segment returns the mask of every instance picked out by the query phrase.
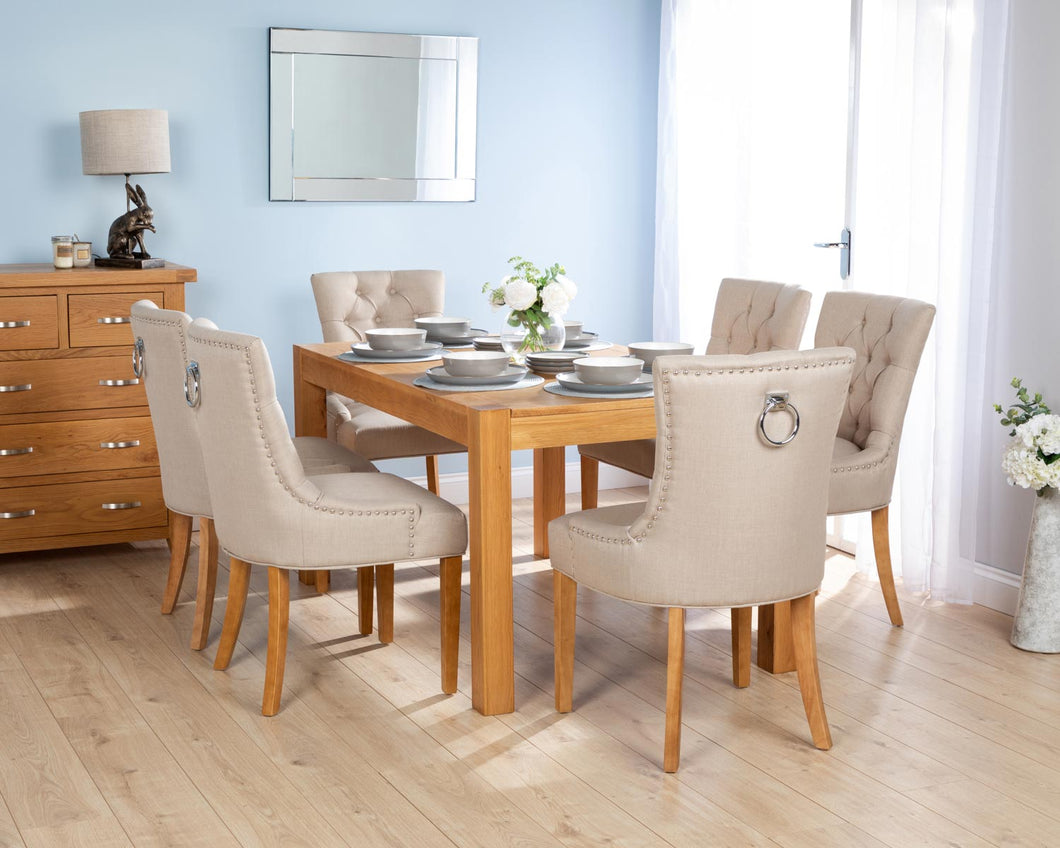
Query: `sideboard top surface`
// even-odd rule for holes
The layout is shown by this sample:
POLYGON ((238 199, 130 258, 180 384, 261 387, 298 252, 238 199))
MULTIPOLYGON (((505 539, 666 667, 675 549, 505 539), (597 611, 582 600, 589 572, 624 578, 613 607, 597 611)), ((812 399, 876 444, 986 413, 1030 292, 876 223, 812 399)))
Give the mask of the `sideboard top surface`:
POLYGON ((29 264, 0 264, 0 289, 60 285, 66 287, 111 285, 142 285, 146 283, 161 283, 194 282, 197 278, 196 269, 167 262, 163 267, 146 269, 101 268, 94 266, 66 269, 55 269, 51 263, 29 264))

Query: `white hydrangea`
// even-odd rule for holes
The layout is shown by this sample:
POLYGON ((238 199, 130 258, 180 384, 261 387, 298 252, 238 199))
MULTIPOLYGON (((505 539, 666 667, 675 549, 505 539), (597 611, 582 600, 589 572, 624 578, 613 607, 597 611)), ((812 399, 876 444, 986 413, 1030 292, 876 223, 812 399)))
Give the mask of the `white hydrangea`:
POLYGON ((1016 436, 1027 449, 1040 449, 1046 456, 1060 454, 1060 415, 1044 414, 1035 416, 1028 421, 1016 427, 1016 436))
POLYGON ((520 311, 530 308, 537 301, 538 295, 537 289, 533 284, 522 278, 513 278, 505 286, 505 303, 510 309, 520 311))
POLYGON ((541 292, 542 308, 551 316, 559 317, 566 313, 570 304, 570 297, 565 287, 558 279, 546 285, 541 292))
POLYGON ((1060 461, 1049 465, 1039 458, 1036 447, 1025 445, 1019 433, 1006 448, 1002 456, 1002 470, 1007 474, 1007 482, 1012 485, 1039 490, 1046 486, 1060 487, 1060 461))
POLYGON ((575 283, 563 274, 558 274, 555 279, 563 288, 567 295, 569 301, 573 300, 577 293, 577 287, 575 283))

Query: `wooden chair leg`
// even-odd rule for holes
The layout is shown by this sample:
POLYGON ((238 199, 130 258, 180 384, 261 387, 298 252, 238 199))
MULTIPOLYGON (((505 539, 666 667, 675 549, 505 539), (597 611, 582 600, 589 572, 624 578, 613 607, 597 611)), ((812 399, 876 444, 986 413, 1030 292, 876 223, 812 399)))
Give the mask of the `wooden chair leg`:
POLYGON ((598 507, 599 461, 595 459, 582 455, 580 459, 581 485, 581 509, 594 509, 598 507))
POLYGON ((428 490, 437 496, 439 493, 439 478, 438 459, 436 455, 428 455, 426 458, 427 484, 428 490))
POLYGON ((733 685, 738 688, 745 688, 750 685, 752 608, 748 607, 731 608, 731 629, 733 672, 733 685))
POLYGON ((685 610, 681 608, 670 608, 669 613, 665 731, 664 756, 664 772, 673 773, 678 770, 680 758, 682 712, 682 691, 685 638, 685 610))
POLYGON ((795 659, 801 693, 814 744, 818 749, 827 750, 833 746, 824 706, 818 665, 815 626, 815 592, 791 601, 791 617, 795 659))
POLYGON ((189 550, 192 527, 192 517, 169 510, 169 533, 170 563, 161 608, 162 614, 171 614, 178 599, 186 568, 189 550))
POLYGON ((459 653, 462 556, 445 557, 440 560, 441 655, 441 687, 444 694, 451 694, 457 692, 457 684, 459 653))
POLYGON ((361 635, 371 635, 373 627, 373 603, 374 569, 373 565, 357 568, 359 621, 359 631, 361 635))
POLYGON ((873 542, 878 574, 885 602, 892 626, 903 626, 903 620, 894 582, 889 543, 888 507, 884 506, 871 512, 873 542))
POLYGON ((330 588, 331 571, 326 569, 321 569, 314 572, 310 572, 314 575, 314 586, 317 592, 321 594, 325 594, 329 592, 330 588))
POLYGON ((229 564, 230 572, 227 601, 221 636, 213 669, 223 670, 228 667, 237 641, 244 613, 250 578, 251 566, 246 562, 231 556, 229 564))
POLYGON ((394 564, 379 564, 375 568, 376 596, 379 640, 383 643, 393 643, 394 636, 394 564))
POLYGON ((202 650, 207 645, 208 640, 216 587, 219 547, 213 520, 205 517, 200 517, 198 578, 196 600, 195 615, 190 644, 191 650, 202 650))
POLYGON ((557 571, 553 571, 554 615, 554 682, 556 711, 566 713, 572 711, 572 697, 575 643, 577 588, 577 583, 567 576, 557 571))
POLYGON ((265 686, 262 705, 262 716, 274 716, 279 710, 282 692, 286 658, 289 616, 290 574, 288 570, 275 567, 268 567, 268 602, 269 610, 265 686))

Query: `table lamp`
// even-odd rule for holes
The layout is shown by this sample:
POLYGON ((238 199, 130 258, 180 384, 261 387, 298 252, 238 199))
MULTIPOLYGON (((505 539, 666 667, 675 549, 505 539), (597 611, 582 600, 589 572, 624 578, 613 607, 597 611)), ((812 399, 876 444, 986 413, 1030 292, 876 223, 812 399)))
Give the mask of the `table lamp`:
POLYGON ((113 222, 108 233, 107 248, 108 258, 95 260, 98 267, 148 268, 164 266, 166 260, 152 258, 144 246, 143 231, 157 232, 153 223, 153 212, 140 185, 130 186, 130 174, 170 173, 170 160, 168 114, 166 110, 123 109, 86 111, 79 113, 83 173, 87 175, 124 175, 128 210, 113 222))

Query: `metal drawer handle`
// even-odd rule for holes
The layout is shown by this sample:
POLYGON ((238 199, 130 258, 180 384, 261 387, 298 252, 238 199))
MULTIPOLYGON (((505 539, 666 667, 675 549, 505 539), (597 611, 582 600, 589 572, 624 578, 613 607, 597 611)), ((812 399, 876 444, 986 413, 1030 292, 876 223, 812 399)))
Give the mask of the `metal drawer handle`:
POLYGON ((134 343, 132 354, 132 369, 135 377, 143 377, 144 367, 144 355, 145 347, 143 339, 139 336, 134 343))
POLYGON ((34 447, 29 447, 12 449, 0 449, 0 456, 26 455, 34 452, 34 447))
POLYGON ((101 508, 105 510, 121 510, 138 508, 142 506, 142 503, 138 501, 133 501, 131 502, 102 503, 101 508))
POLYGON ((97 319, 97 323, 106 325, 119 324, 126 324, 131 323, 131 316, 112 316, 110 317, 101 317, 97 319))
POLYGON ((0 519, 15 519, 35 516, 35 509, 29 509, 29 510, 10 512, 0 512, 0 519))
POLYGON ((19 328, 28 327, 32 324, 30 320, 19 320, 15 321, 8 321, 0 322, 0 328, 8 329, 9 328, 19 328))
POLYGON ((97 382, 101 386, 113 387, 118 386, 129 386, 138 385, 140 381, 138 378, 131 378, 133 379, 117 380, 102 379, 97 382))
POLYGON ((122 449, 140 446, 140 440, 127 440, 129 441, 106 442, 100 442, 100 449, 122 449))
POLYGON ((9 392, 17 392, 28 391, 32 389, 32 384, 25 384, 21 385, 0 385, 0 393, 9 392))

